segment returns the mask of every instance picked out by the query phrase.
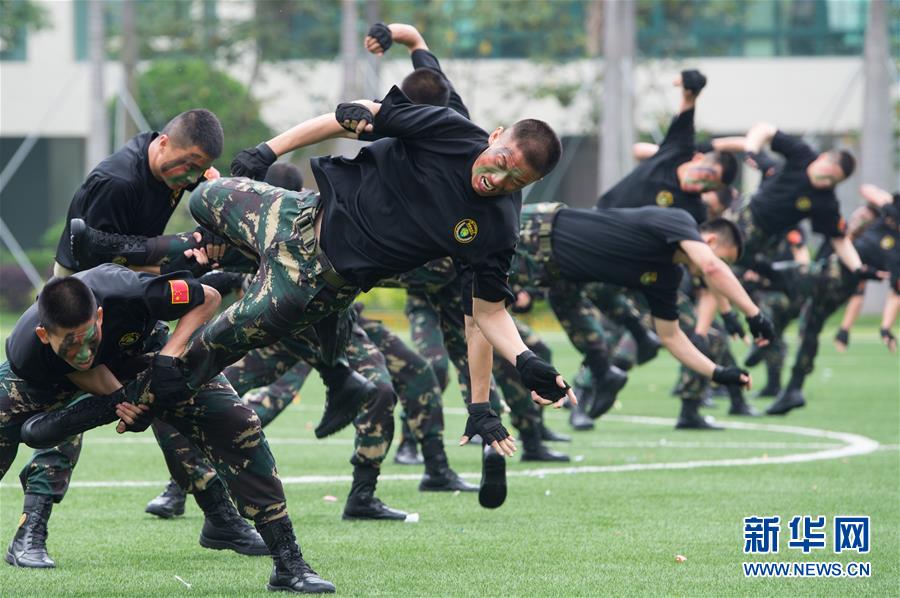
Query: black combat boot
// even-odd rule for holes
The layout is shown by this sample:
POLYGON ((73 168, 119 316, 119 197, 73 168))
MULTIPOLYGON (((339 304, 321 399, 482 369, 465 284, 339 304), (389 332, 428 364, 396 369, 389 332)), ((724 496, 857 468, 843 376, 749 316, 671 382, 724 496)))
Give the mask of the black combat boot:
POLYGON ((762 414, 747 403, 744 397, 742 388, 738 385, 728 385, 723 387, 727 390, 731 404, 728 414, 738 416, 758 417, 762 414))
POLYGON ((205 489, 194 493, 197 503, 204 512, 205 519, 199 540, 200 545, 207 548, 219 550, 224 549, 232 550, 240 554, 252 556, 269 555, 269 550, 261 537, 256 531, 237 511, 221 481, 216 480, 205 489))
POLYGON ((571 442, 571 436, 553 431, 546 426, 542 420, 540 428, 541 432, 541 439, 546 442, 571 442))
POLYGON ((577 431, 585 431, 594 429, 595 425, 593 421, 586 413, 586 407, 589 407, 592 389, 576 385, 573 389, 578 402, 572 406, 569 418, 569 422, 572 428, 577 431))
POLYGON ((781 391, 781 376, 782 368, 780 364, 772 364, 767 362, 767 380, 766 384, 755 396, 758 398, 777 397, 781 391))
POLYGON ((326 395, 325 406, 322 418, 314 432, 317 438, 324 438, 341 430, 353 421, 361 408, 377 390, 376 386, 360 374, 352 370, 344 364, 338 364, 326 370, 319 370, 326 387, 326 395))
POLYGON ((379 499, 374 496, 379 469, 369 466, 356 465, 354 468, 353 481, 349 495, 343 512, 342 519, 347 520, 391 520, 402 521, 406 519, 407 513, 387 506, 379 499))
POLYGON ((588 415, 593 419, 600 417, 611 409, 615 402, 618 392, 626 385, 628 378, 628 374, 615 366, 608 366, 604 374, 599 378, 595 373, 594 378, 595 389, 593 401, 588 415))
POLYGON ((563 453, 548 448, 543 442, 541 438, 541 432, 540 425, 533 425, 519 430, 522 439, 523 449, 521 459, 522 462, 566 462, 570 461, 570 457, 563 453))
POLYGON ((88 226, 82 218, 70 219, 70 243, 72 254, 79 268, 83 270, 107 262, 133 266, 157 264, 166 254, 165 249, 153 238, 104 232, 88 226))
POLYGON ((285 591, 299 593, 335 593, 335 588, 334 584, 320 577, 304 559, 296 539, 290 519, 286 516, 274 521, 262 524, 257 524, 257 529, 273 557, 274 565, 267 586, 268 591, 285 591))
POLYGON ((635 340, 637 347, 636 361, 639 366, 655 358, 662 346, 661 340, 655 332, 646 328, 638 317, 631 314, 627 314, 620 321, 622 325, 626 328, 635 340))
POLYGON ((146 504, 145 512, 150 513, 164 519, 167 519, 183 515, 185 508, 186 492, 182 490, 174 480, 170 480, 164 491, 159 495, 146 504))
POLYGON ((724 428, 715 424, 709 419, 703 416, 699 412, 700 400, 682 399, 682 408, 675 427, 677 429, 714 430, 723 430, 724 428))
POLYGON ((424 463, 424 459, 418 454, 417 448, 417 444, 405 418, 402 421, 402 440, 398 447, 394 459, 394 463, 402 465, 420 465, 424 463))
POLYGON ((52 497, 48 495, 25 494, 23 510, 19 525, 5 556, 6 562, 16 567, 43 568, 55 568, 55 562, 49 557, 46 547, 46 541, 48 534, 47 526, 53 503, 52 497))
POLYGON ((425 472, 420 482, 419 491, 453 491, 474 492, 478 490, 477 486, 467 483, 455 472, 449 466, 447 457, 442 440, 438 438, 426 438, 421 445, 425 463, 425 472))
POLYGON ((505 457, 496 451, 489 445, 483 445, 482 450, 482 476, 479 488, 479 503, 482 507, 491 509, 500 507, 505 501, 507 490, 505 466, 505 457))
POLYGON ((766 413, 770 415, 784 415, 794 409, 802 407, 806 404, 802 389, 803 379, 793 375, 788 385, 779 395, 777 400, 767 409, 766 413))

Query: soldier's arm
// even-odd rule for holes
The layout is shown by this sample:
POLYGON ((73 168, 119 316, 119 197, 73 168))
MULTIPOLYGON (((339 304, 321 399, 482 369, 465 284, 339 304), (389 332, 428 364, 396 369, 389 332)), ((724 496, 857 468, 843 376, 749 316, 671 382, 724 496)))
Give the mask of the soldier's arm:
POLYGON ((883 311, 880 331, 882 340, 891 352, 895 352, 897 348, 897 341, 895 336, 891 333, 891 329, 896 321, 898 313, 900 313, 900 294, 893 290, 888 294, 883 311))
POLYGON ((204 293, 204 301, 185 314, 179 319, 175 329, 164 346, 160 351, 160 355, 172 357, 179 357, 184 351, 188 341, 196 330, 210 319, 216 312, 221 302, 221 295, 212 287, 205 285, 201 285, 204 293))
POLYGON ((701 241, 683 240, 679 244, 691 262, 699 268, 708 286, 727 299, 748 317, 754 317, 760 313, 759 309, 746 292, 741 284, 727 265, 715 255, 709 245, 701 241))
POLYGON ((761 151, 763 147, 771 141, 777 132, 777 127, 768 123, 756 123, 748 132, 746 136, 746 143, 745 148, 748 153, 757 153, 761 151))
POLYGON ((885 205, 892 203, 894 200, 891 193, 872 184, 862 184, 859 190, 860 194, 866 202, 878 209, 882 208, 885 205))
MULTIPOLYGON (((699 373, 704 376, 715 380, 717 371, 722 369, 702 353, 690 340, 679 327, 677 320, 665 320, 654 316, 654 325, 662 343, 672 354, 676 359, 690 369, 699 373)), ((739 383, 749 389, 752 381, 749 374, 741 372, 739 376, 739 383)))
POLYGON ((86 392, 96 395, 105 395, 110 394, 122 387, 121 383, 111 371, 103 364, 85 371, 79 371, 68 374, 67 378, 80 389, 86 392))
MULTIPOLYGON (((353 139, 358 139, 358 133, 346 130, 335 118, 334 112, 318 116, 303 122, 267 141, 266 144, 276 156, 280 156, 296 149, 324 141, 328 139, 341 137, 353 139)), ((368 100, 357 100, 352 103, 361 105, 369 109, 373 116, 378 114, 381 104, 368 100)))
POLYGON ((857 251, 848 237, 834 237, 829 240, 835 253, 843 264, 852 272, 858 272, 862 267, 862 263, 857 251))

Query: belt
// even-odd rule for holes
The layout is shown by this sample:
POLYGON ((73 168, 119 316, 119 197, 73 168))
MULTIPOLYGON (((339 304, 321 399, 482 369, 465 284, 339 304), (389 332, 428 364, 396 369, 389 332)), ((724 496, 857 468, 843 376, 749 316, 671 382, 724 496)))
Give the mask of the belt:
POLYGON ((321 246, 315 234, 315 222, 320 206, 319 202, 315 201, 312 205, 305 207, 295 221, 295 227, 300 238, 302 254, 312 257, 313 266, 303 273, 308 278, 319 276, 330 287, 336 290, 354 286, 342 277, 334 268, 321 246))

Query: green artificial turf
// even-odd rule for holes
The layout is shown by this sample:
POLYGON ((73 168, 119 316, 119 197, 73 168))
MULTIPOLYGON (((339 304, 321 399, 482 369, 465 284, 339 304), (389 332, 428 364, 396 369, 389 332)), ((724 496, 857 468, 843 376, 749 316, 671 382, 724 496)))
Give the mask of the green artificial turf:
MULTIPOLYGON (((397 466, 388 457, 377 493, 388 505, 421 514, 419 523, 342 522, 340 514, 349 485, 352 434, 348 430, 327 441, 315 441, 311 428, 320 416, 324 393, 318 379, 311 380, 296 403, 266 429, 284 481, 292 517, 307 560, 344 595, 699 596, 895 596, 900 594, 900 386, 897 358, 880 345, 875 327, 855 329, 849 354, 838 355, 831 345, 832 329, 825 330, 820 357, 806 387, 807 407, 782 418, 729 419, 725 400, 706 412, 718 419, 849 433, 879 442, 881 446, 869 454, 799 463, 767 463, 785 455, 807 454, 846 446, 845 440, 787 431, 732 429, 720 432, 680 432, 669 423, 631 417, 675 418, 679 403, 668 394, 676 378, 675 362, 667 353, 633 372, 616 408, 590 432, 574 433, 573 443, 553 446, 573 456, 572 468, 607 467, 606 471, 524 476, 542 466, 511 460, 507 503, 494 512, 479 508, 474 494, 419 494, 416 480, 422 468, 397 466), (746 579, 741 570, 742 561, 870 561, 873 575, 865 579, 746 579), (783 522, 779 555, 743 555, 743 517, 778 514, 783 522), (833 554, 831 522, 835 515, 871 516, 871 553, 833 554), (793 515, 827 516, 827 548, 808 554, 788 547, 788 522, 793 515), (761 459, 764 464, 661 469, 662 464, 723 460, 761 459), (311 475, 330 476, 324 481, 305 483, 311 475), (396 474, 412 474, 415 479, 390 479, 396 474)), ((216 595, 264 595, 270 560, 202 549, 197 543, 203 516, 190 499, 185 517, 163 521, 143 513, 145 503, 163 489, 168 474, 151 434, 119 436, 109 427, 88 433, 71 488, 64 502, 54 507, 48 546, 58 568, 45 571, 15 569, 0 562, 0 596, 216 595), (126 487, 89 486, 87 482, 136 482, 126 487)), ((465 421, 458 392, 453 384, 445 394, 447 442, 451 465, 477 482, 480 462, 478 449, 454 446, 465 421)), ((31 453, 23 447, 0 489, 0 542, 5 544, 13 534, 22 506, 17 474, 31 453)), ((579 358, 560 332, 546 332, 558 368, 571 376, 579 358)), ((551 411, 545 419, 553 430, 569 433, 566 411, 551 411)), ((752 400, 761 409, 769 402, 752 400)))

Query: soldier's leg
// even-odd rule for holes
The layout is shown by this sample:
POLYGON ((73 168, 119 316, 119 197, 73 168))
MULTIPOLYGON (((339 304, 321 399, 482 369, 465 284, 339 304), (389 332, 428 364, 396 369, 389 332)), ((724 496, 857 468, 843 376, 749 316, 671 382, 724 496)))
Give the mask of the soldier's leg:
MULTIPOLYGON (((9 564, 21 567, 50 568, 56 566, 46 550, 47 527, 54 500, 60 500, 65 492, 72 469, 64 466, 59 471, 49 467, 26 467, 21 478, 26 491, 22 515, 19 525, 5 555, 5 559, 9 564), (35 482, 29 486, 28 476, 31 472, 35 482)), ((4 478, 15 458, 21 438, 20 429, 27 419, 34 415, 63 405, 75 396, 71 391, 50 391, 33 387, 12 372, 7 361, 0 364, 0 481, 4 478)), ((62 450, 56 454, 65 459, 66 451, 62 450)), ((53 462, 48 461, 43 465, 52 466, 53 462)))
MULTIPOLYGON (((710 380, 681 364, 680 369, 680 379, 677 391, 682 403, 681 412, 676 424, 676 429, 691 429, 718 430, 723 428, 714 424, 701 415, 699 411, 700 404, 709 387, 710 380)), ((678 296, 679 324, 684 333, 688 336, 698 349, 711 359, 715 361, 708 339, 696 334, 695 330, 697 321, 693 303, 685 294, 679 291, 678 296)))
POLYGON ((627 290, 619 286, 603 283, 593 283, 584 286, 585 295, 592 302, 610 319, 627 330, 635 342, 636 361, 638 365, 645 363, 655 357, 662 345, 657 335, 650 328, 637 305, 627 290))
POLYGON ((189 206, 195 219, 242 249, 260 258, 260 267, 244 296, 200 330, 191 340, 185 352, 183 372, 190 388, 194 389, 252 349, 272 344, 280 338, 297 333, 334 312, 347 307, 358 292, 352 288, 333 290, 315 273, 322 267, 312 256, 303 254, 302 241, 294 234, 294 223, 303 211, 312 209, 319 199, 311 194, 300 199, 293 196, 286 201, 282 194, 267 194, 272 188, 264 185, 260 192, 255 182, 244 179, 224 179, 205 184, 192 193, 189 206))
POLYGON ((411 432, 422 447, 425 467, 425 472, 419 486, 420 491, 477 491, 477 486, 466 483, 450 468, 443 440, 444 422, 440 388, 431 366, 425 359, 405 344, 402 340, 379 321, 367 319, 360 314, 359 325, 384 356, 395 389, 406 414, 411 432))
POLYGON ((584 294, 582 286, 568 283, 556 283, 549 289, 548 298, 550 306, 573 345, 584 355, 584 364, 590 369, 594 382, 593 395, 589 412, 589 417, 596 418, 604 414, 614 405, 617 394, 627 382, 627 373, 609 363, 609 352, 601 322, 601 313, 584 294))
POLYGON ((802 392, 803 384, 806 378, 813 370, 819 344, 818 338, 828 318, 836 311, 852 296, 858 281, 833 255, 822 267, 821 272, 817 272, 811 296, 816 300, 808 302, 803 314, 803 322, 801 326, 801 341, 797 351, 789 382, 775 403, 767 410, 767 414, 782 415, 795 408, 805 406, 805 399, 802 392))
POLYGON ((283 488, 277 474, 276 463, 261 428, 259 419, 251 409, 242 404, 224 376, 218 375, 204 385, 192 399, 178 403, 161 414, 161 418, 189 437, 203 452, 206 457, 215 467, 243 516, 253 520, 274 561, 274 568, 269 580, 269 589, 279 589, 333 591, 333 585, 323 580, 308 567, 303 559, 288 516, 283 488))
POLYGON ((440 317, 438 312, 425 295, 414 291, 408 291, 404 310, 410 325, 410 336, 417 350, 430 364, 436 376, 442 393, 446 388, 449 380, 449 366, 450 360, 445 346, 440 324, 440 317))

